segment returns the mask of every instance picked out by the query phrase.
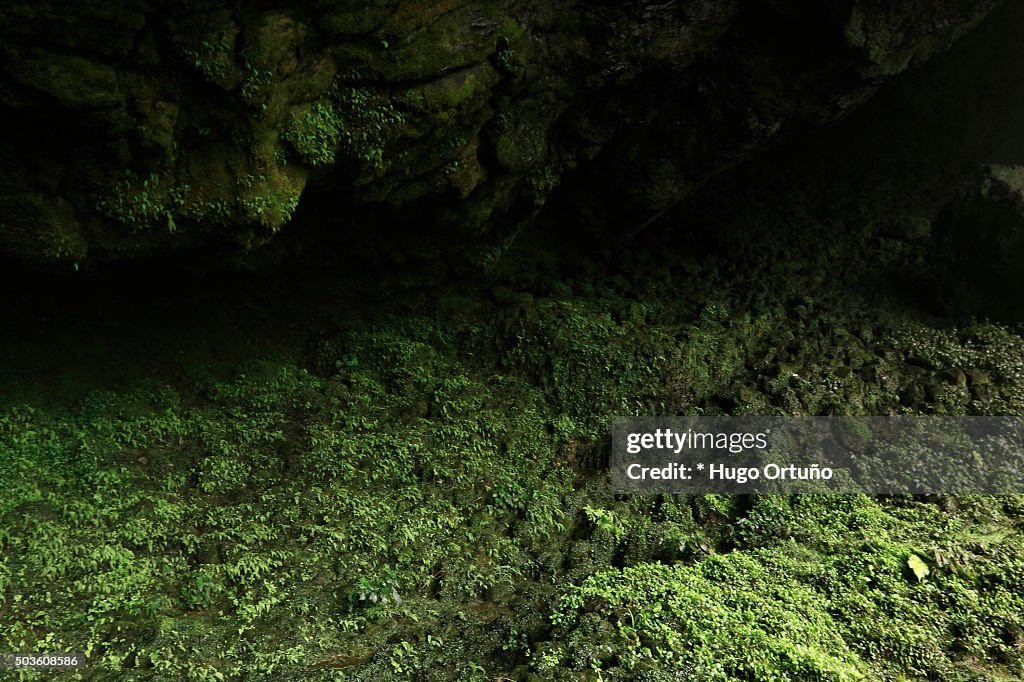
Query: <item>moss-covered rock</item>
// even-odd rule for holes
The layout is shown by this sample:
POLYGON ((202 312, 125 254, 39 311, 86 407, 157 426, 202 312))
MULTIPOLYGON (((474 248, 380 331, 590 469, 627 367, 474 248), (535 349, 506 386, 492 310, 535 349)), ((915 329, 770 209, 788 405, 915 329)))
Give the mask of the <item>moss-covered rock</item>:
POLYGON ((817 123, 835 118, 867 94, 876 82, 930 56, 984 16, 995 3, 902 1, 885 10, 860 1, 822 13, 787 2, 750 6, 728 0, 695 0, 658 6, 487 1, 346 3, 308 2, 282 7, 219 2, 129 2, 67 7, 58 3, 7 3, 0 11, 0 116, 16 133, 0 143, 0 211, 24 215, 26 196, 50 196, 65 210, 35 212, 38 228, 29 240, 11 219, 0 224, 0 254, 38 265, 82 265, 217 245, 247 251, 265 243, 287 223, 309 176, 310 187, 342 197, 336 210, 371 204, 387 211, 415 211, 425 231, 453 225, 464 235, 474 235, 453 263, 492 263, 486 253, 513 239, 569 177, 579 178, 565 192, 578 212, 598 228, 628 233, 664 212, 717 172, 764 147, 788 122, 817 123), (124 186, 125 178, 154 178, 146 189, 124 186), (811 41, 806 53, 789 49, 797 41, 811 41), (573 172, 580 162, 590 160, 585 172, 573 172))
POLYGON ((945 266, 943 281, 936 284, 936 290, 948 309, 989 315, 1015 322, 1024 319, 1024 304, 1016 293, 1024 290, 1024 274, 1019 266, 1024 254, 1024 166, 988 166, 961 192, 959 197, 944 207, 936 227, 937 253, 945 266))

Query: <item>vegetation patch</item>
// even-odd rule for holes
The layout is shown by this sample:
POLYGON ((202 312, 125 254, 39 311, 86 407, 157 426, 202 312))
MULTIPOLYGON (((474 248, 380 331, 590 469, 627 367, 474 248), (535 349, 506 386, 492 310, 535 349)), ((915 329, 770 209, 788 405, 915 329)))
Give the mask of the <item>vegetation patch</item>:
MULTIPOLYGON (((615 496, 604 476, 612 415, 756 413, 990 414, 1021 409, 1020 332, 991 323, 937 326, 893 304, 864 305, 846 281, 819 276, 831 266, 826 258, 786 277, 770 277, 776 262, 669 261, 640 256, 624 264, 584 263, 572 277, 536 276, 527 283, 439 293, 426 305, 389 308, 362 319, 317 320, 291 356, 267 346, 262 360, 240 366, 229 356, 230 378, 206 374, 192 380, 145 377, 83 392, 81 400, 5 403, 0 415, 0 647, 12 652, 85 651, 90 666, 63 679, 432 680, 883 680, 996 681, 1023 676, 1024 504, 1015 496, 615 496), (773 286, 773 291, 737 284, 736 270, 773 286)), ((259 177, 241 189, 260 195, 259 177)), ((842 235, 818 236, 831 248, 842 235)))
POLYGON ((305 163, 314 166, 326 166, 334 163, 336 154, 340 152, 348 159, 370 169, 383 169, 385 164, 385 150, 400 135, 406 116, 397 108, 388 95, 365 88, 345 86, 336 83, 325 97, 313 103, 306 113, 293 116, 282 132, 282 138, 289 142, 305 163))

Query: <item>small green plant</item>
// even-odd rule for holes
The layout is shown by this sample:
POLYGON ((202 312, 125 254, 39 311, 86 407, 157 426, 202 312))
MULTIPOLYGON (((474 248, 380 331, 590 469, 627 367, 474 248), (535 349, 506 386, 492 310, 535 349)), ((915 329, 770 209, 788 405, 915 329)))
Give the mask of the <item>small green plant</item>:
POLYGON ((393 604, 394 605, 400 604, 402 600, 398 590, 399 586, 396 571, 388 569, 382 576, 373 578, 362 577, 357 582, 355 586, 349 593, 349 607, 393 604))
POLYGON ((212 606, 224 592, 223 586, 213 570, 206 569, 199 569, 190 580, 186 581, 181 590, 181 599, 187 608, 196 610, 212 606))
POLYGON ((193 68, 204 76, 208 81, 215 82, 224 77, 231 55, 232 46, 227 31, 222 31, 217 37, 201 41, 196 47, 190 48, 185 47, 181 48, 181 53, 193 68))
POLYGON ((625 537, 627 530, 626 526, 620 521, 614 513, 610 510, 586 506, 582 509, 589 521, 593 523, 600 529, 611 536, 617 541, 621 541, 625 537))
POLYGON ((319 100, 313 104, 309 112, 300 116, 293 115, 292 119, 282 132, 282 137, 291 144, 305 162, 313 166, 329 165, 335 161, 335 150, 342 137, 342 122, 330 100, 319 100))
POLYGON ((419 653, 414 644, 407 641, 402 641, 393 647, 391 651, 389 662, 392 672, 399 674, 413 673, 422 669, 421 661, 419 653))
POLYGON ((513 123, 513 117, 511 113, 507 111, 500 111, 494 118, 494 123, 495 131, 499 133, 503 133, 511 130, 513 123))
POLYGON ((374 168, 383 166, 385 147, 396 138, 405 122, 405 117, 397 108, 389 96, 366 89, 335 84, 327 95, 313 104, 307 113, 293 116, 282 131, 282 136, 300 155, 305 163, 315 166, 330 165, 339 151, 349 158, 374 168))
POLYGON ((512 46, 515 41, 522 35, 522 29, 516 21, 510 18, 506 18, 503 23, 496 42, 494 57, 494 63, 501 68, 507 71, 514 70, 515 52, 512 46))
POLYGON ((187 196, 191 188, 186 184, 175 184, 167 177, 155 172, 143 177, 128 171, 106 196, 100 198, 95 205, 97 211, 106 217, 116 221, 136 232, 162 223, 170 233, 176 231, 175 213, 180 211, 185 205, 187 196))
POLYGON ((506 70, 511 70, 512 68, 514 56, 514 51, 507 45, 498 50, 495 56, 496 64, 506 70))
POLYGON ((696 567, 643 564, 596 574, 562 598, 551 619, 556 626, 568 627, 581 622, 589 608, 615 627, 619 637, 598 655, 589 655, 588 668, 600 671, 608 659, 659 662, 674 668, 686 666, 717 679, 791 680, 793 675, 804 674, 827 680, 863 680, 862 664, 839 637, 836 626, 813 592, 785 576, 796 567, 789 561, 744 553, 711 558, 696 567), (765 610, 766 599, 773 605, 765 610))
POLYGON ((246 175, 237 179, 238 187, 243 190, 237 200, 237 205, 248 219, 276 230, 289 221, 297 208, 302 195, 291 186, 286 176, 279 176, 270 179, 265 175, 246 175))
POLYGON ((222 224, 230 221, 234 214, 232 207, 226 200, 220 199, 213 200, 194 200, 189 202, 185 209, 185 215, 191 220, 196 222, 222 224))
POLYGON ((542 201, 557 187, 561 180, 561 176, 557 168, 551 165, 545 165, 530 174, 529 179, 530 184, 534 192, 535 200, 542 201))
POLYGON ((273 78, 273 71, 248 64, 246 74, 240 86, 239 92, 243 101, 249 106, 256 107, 263 111, 267 108, 266 100, 268 90, 273 78))
POLYGON ((404 115, 396 109, 389 98, 362 88, 344 87, 337 87, 334 92, 334 99, 340 115, 346 124, 341 128, 343 147, 348 155, 362 162, 379 167, 383 163, 384 148, 397 134, 406 121, 404 115))

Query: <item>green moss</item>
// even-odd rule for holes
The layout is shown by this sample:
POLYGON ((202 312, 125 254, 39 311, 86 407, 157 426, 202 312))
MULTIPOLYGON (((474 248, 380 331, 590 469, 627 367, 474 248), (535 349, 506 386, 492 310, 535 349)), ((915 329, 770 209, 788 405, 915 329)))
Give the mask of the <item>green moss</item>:
MULTIPOLYGON (((166 675, 212 676, 214 660, 225 675, 310 664, 362 643, 372 625, 408 612, 434 622, 425 593, 442 565, 445 575, 439 589, 454 605, 519 580, 529 564, 523 550, 564 527, 558 492, 567 482, 545 455, 551 447, 527 389, 521 413, 511 419, 489 401, 486 386, 438 351, 446 343, 422 323, 412 330, 370 330, 348 338, 345 351, 359 360, 327 380, 286 364, 267 364, 232 382, 210 386, 206 406, 192 405, 169 389, 89 396, 75 412, 49 418, 26 408, 7 412, 0 421, 0 445, 7 465, 1 511, 38 506, 37 513, 7 528, 5 541, 17 549, 0 572, 9 588, 46 594, 14 605, 19 625, 6 631, 4 644, 28 650, 57 644, 88 649, 97 670, 116 670, 128 660, 166 675), (306 633, 321 644, 281 649, 264 638, 277 627, 291 632, 309 614, 328 607, 334 615, 306 633), (205 624, 201 649, 179 650, 190 622, 205 624), (119 624, 144 622, 157 633, 145 642, 119 624), (422 400, 438 417, 408 421, 405 416, 422 400), (515 539, 502 535, 512 509, 521 527, 515 539), (36 638, 33 622, 62 635, 55 641, 36 638), (301 413, 310 425, 299 436, 290 426, 301 413), (279 456, 286 443, 291 474, 284 477, 279 456), (297 620, 291 626, 281 621, 283 603, 297 620), (379 430, 383 423, 403 426, 392 434, 379 430), (40 587, 60 578, 64 587, 40 587)), ((414 665, 416 651, 405 649, 382 660, 414 665)))
POLYGON ((547 197, 558 185, 561 180, 561 173, 557 167, 550 165, 545 165, 529 175, 528 179, 534 194, 535 202, 539 204, 543 204, 547 197))
MULTIPOLYGON (((959 369, 948 385, 991 398, 968 407, 981 412, 1011 408, 1021 385, 1019 334, 992 324, 944 330, 835 301, 813 271, 797 282, 755 274, 758 283, 783 283, 745 298, 723 284, 737 274, 707 258, 668 269, 640 255, 633 271, 582 260, 573 279, 512 281, 489 291, 426 298, 429 317, 416 312, 316 328, 310 344, 286 357, 268 344, 254 346, 263 361, 239 363, 230 351, 231 377, 189 373, 189 381, 135 381, 62 405, 6 405, 0 413, 0 593, 4 610, 0 647, 10 650, 88 649, 94 678, 421 679, 670 680, 689 675, 713 680, 930 679, 949 682, 1020 677, 1019 623, 1024 615, 1020 497, 966 496, 929 502, 908 497, 824 496, 617 496, 604 477, 609 416, 626 414, 869 409, 844 397, 876 393, 881 408, 925 411, 947 399, 938 393, 904 406, 899 392, 924 376, 959 369), (912 556, 929 570, 914 572, 912 556)), ((235 192, 257 216, 287 199, 285 180, 268 172, 243 177, 235 192)), ((248 207, 188 199, 181 210, 201 214, 248 207)))
POLYGON ((290 220, 300 201, 302 187, 301 180, 293 177, 275 166, 270 168, 266 174, 241 176, 237 181, 238 191, 236 200, 238 209, 246 219, 275 231, 290 220))
POLYGON ((345 123, 342 128, 342 138, 343 148, 350 157, 367 164, 379 166, 383 163, 385 146, 393 140, 405 121, 404 117, 389 99, 365 89, 350 87, 338 87, 334 95, 334 100, 345 123))
MULTIPOLYGON (((639 564, 622 569, 597 572, 566 593, 553 611, 554 640, 565 644, 557 649, 542 646, 539 668, 557 666, 579 671, 596 668, 620 675, 643 669, 684 672, 708 680, 889 679, 910 674, 939 679, 958 679, 971 664, 955 651, 981 657, 1008 650, 1003 638, 1024 609, 1015 578, 993 575, 1016 564, 1020 538, 1009 534, 988 536, 983 545, 969 539, 979 526, 966 515, 954 518, 923 504, 886 508, 867 497, 801 496, 790 498, 760 495, 750 513, 736 523, 746 550, 704 559, 693 565, 639 564), (986 564, 985 577, 969 567, 977 551, 1000 557, 1001 570, 986 564), (961 543, 957 562, 950 559, 957 551, 936 544, 936 534, 961 543), (929 571, 914 573, 912 556, 929 571), (851 542, 851 531, 864 539, 851 542)), ((999 503, 978 499, 979 507, 999 518, 999 503)))
POLYGON ((215 36, 201 41, 193 47, 182 47, 181 52, 189 65, 211 82, 217 83, 224 78, 233 55, 230 37, 227 30, 223 30, 215 36))
POLYGON ((266 110, 274 75, 272 70, 252 65, 247 63, 244 77, 239 87, 239 93, 244 103, 261 111, 266 110))
POLYGON ((314 166, 328 165, 334 162, 336 153, 340 151, 344 156, 371 169, 381 169, 385 166, 384 156, 386 147, 398 137, 406 119, 388 96, 363 88, 335 85, 328 96, 314 103, 307 113, 293 116, 282 132, 282 136, 300 155, 305 163, 314 166))
POLYGON ((109 193, 97 200, 95 208, 99 213, 135 231, 145 230, 160 224, 173 233, 176 228, 175 216, 185 204, 187 196, 191 188, 186 184, 175 184, 167 174, 151 173, 144 177, 128 171, 109 193))
POLYGON ((321 100, 314 103, 308 112, 300 116, 293 115, 292 119, 282 132, 282 138, 291 144, 305 163, 314 166, 331 165, 335 159, 335 150, 342 137, 342 122, 330 100, 321 100))
POLYGON ((188 218, 196 222, 208 224, 227 224, 234 216, 233 207, 228 201, 221 199, 192 199, 186 206, 186 214, 188 218))
POLYGON ((144 177, 130 172, 104 196, 97 201, 96 208, 101 215, 117 222, 135 232, 159 229, 175 234, 185 221, 191 225, 225 224, 240 217, 275 230, 290 220, 300 201, 302 185, 299 181, 279 170, 268 175, 242 175, 236 182, 238 189, 232 200, 207 196, 205 187, 194 190, 190 184, 175 182, 169 173, 152 173, 144 177))
POLYGON ((257 194, 240 199, 240 205, 249 219, 272 227, 276 229, 290 220, 299 203, 300 195, 292 192, 288 192, 283 196, 257 194))
POLYGON ((795 561, 762 553, 736 554, 711 558, 694 567, 641 564, 618 571, 606 571, 593 576, 561 599, 552 619, 556 626, 576 628, 566 636, 568 660, 564 662, 570 669, 603 669, 615 660, 620 670, 631 671, 651 661, 705 680, 749 679, 783 681, 809 677, 822 680, 864 680, 866 667, 839 636, 837 626, 814 591, 789 577, 805 568, 795 561), (583 633, 602 630, 602 623, 612 623, 613 629, 596 637, 583 633))

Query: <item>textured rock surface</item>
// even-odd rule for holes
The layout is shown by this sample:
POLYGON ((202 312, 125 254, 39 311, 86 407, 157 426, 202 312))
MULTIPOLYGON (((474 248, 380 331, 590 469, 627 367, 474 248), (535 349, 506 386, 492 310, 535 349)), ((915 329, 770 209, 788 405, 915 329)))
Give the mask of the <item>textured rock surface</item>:
POLYGON ((934 55, 985 16, 998 0, 879 1, 713 0, 611 3, 398 0, 390 2, 239 3, 209 2, 6 3, 0 10, 0 114, 6 133, 0 141, 0 255, 31 263, 69 266, 204 248, 206 253, 244 251, 264 244, 289 223, 305 192, 329 198, 333 230, 370 229, 347 217, 369 207, 394 220, 412 220, 426 233, 442 226, 461 232, 479 264, 495 256, 560 186, 560 205, 596 228, 627 232, 641 228, 717 173, 788 133, 834 120, 868 97, 880 81, 934 55))
POLYGON ((968 310, 976 314, 989 315, 1018 322, 1024 317, 1024 304, 1019 297, 1024 288, 1024 271, 1020 268, 1024 253, 1024 167, 992 165, 982 169, 974 181, 964 188, 958 197, 943 208, 936 226, 937 245, 946 265, 941 284, 936 287, 945 295, 947 306, 955 310, 968 310))

